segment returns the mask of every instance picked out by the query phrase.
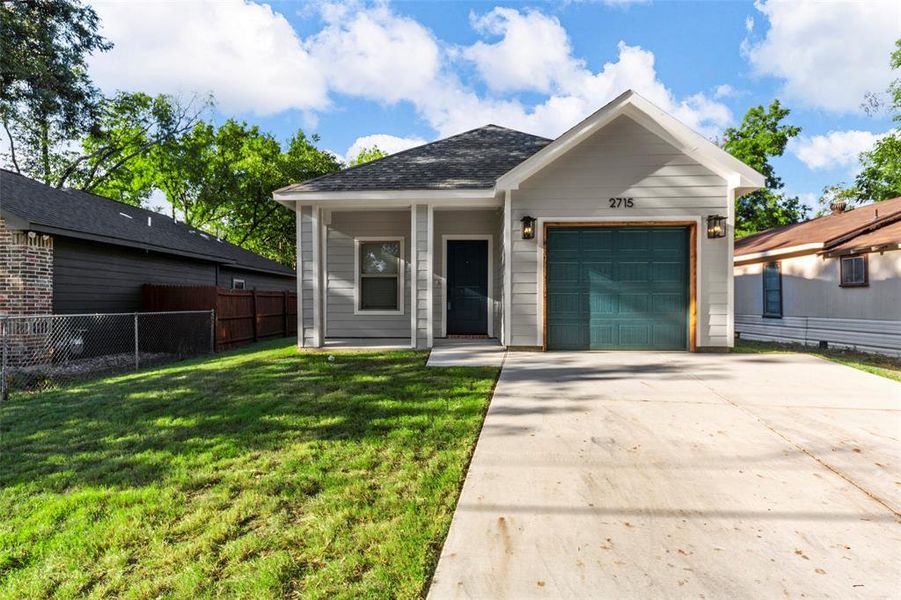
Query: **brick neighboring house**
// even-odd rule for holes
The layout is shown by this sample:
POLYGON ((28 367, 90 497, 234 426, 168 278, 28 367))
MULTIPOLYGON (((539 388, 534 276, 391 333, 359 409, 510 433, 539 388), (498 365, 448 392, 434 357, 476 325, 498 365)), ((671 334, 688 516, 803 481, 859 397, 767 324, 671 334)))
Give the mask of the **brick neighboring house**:
POLYGON ((212 286, 295 291, 295 277, 292 269, 195 229, 161 214, 77 190, 60 190, 0 168, 0 315, 132 312, 142 310, 142 288, 144 284, 212 286))

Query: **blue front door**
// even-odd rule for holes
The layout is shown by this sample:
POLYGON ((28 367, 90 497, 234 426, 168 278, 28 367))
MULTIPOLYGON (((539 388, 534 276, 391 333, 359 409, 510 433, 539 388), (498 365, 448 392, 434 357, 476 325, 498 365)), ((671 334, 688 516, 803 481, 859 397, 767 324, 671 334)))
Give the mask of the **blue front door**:
POLYGON ((446 249, 447 255, 447 334, 452 335, 457 334, 480 335, 487 334, 488 286, 488 242, 484 240, 448 240, 446 249))

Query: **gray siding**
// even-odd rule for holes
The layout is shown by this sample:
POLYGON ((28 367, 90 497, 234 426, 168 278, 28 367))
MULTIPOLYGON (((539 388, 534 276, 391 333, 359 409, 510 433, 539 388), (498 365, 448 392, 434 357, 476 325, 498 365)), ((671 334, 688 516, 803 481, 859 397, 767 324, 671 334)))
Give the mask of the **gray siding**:
POLYGON ((731 267, 728 254, 731 238, 710 240, 704 235, 704 219, 711 214, 728 214, 726 181, 624 115, 522 184, 512 195, 512 346, 536 346, 542 343, 543 295, 541 289, 543 266, 540 228, 534 240, 522 240, 520 219, 526 215, 541 219, 631 220, 673 218, 700 219, 698 269, 698 346, 729 346, 733 342, 728 334, 728 290, 731 267), (635 208, 609 208, 607 198, 629 196, 634 198, 635 208))
POLYGON ((404 210, 333 212, 331 225, 327 227, 327 295, 326 337, 337 337, 410 338, 410 271, 409 267, 411 235, 409 208, 404 210), (354 292, 356 283, 354 270, 355 250, 355 237, 381 237, 404 240, 404 262, 403 315, 371 315, 354 313, 354 292))
POLYGON ((215 285, 216 271, 215 264, 162 254, 63 237, 55 235, 53 262, 53 313, 133 312, 142 310, 142 285, 148 283, 182 285, 215 285))
POLYGON ((192 285, 231 287, 232 276, 244 279, 248 288, 284 290, 293 290, 295 279, 228 267, 219 267, 217 285, 217 265, 213 263, 148 251, 59 236, 55 236, 53 262, 53 312, 63 314, 105 312, 131 312, 143 310, 142 287, 145 284, 192 285))

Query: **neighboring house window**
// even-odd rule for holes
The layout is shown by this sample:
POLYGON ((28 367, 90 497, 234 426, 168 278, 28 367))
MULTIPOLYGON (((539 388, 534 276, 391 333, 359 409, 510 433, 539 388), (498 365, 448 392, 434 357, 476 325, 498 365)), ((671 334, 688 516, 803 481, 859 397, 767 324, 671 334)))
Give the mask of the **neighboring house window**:
POLYGON ((357 238, 356 274, 357 284, 357 311, 375 313, 399 313, 403 311, 403 239, 385 239, 357 238))
POLYGON ((778 262, 765 263, 763 271, 763 316, 768 317, 776 317, 781 318, 783 314, 782 295, 781 264, 778 262))
POLYGON ((241 290, 245 289, 245 280, 241 279, 233 278, 232 283, 232 289, 237 289, 241 290))
POLYGON ((853 256, 843 257, 840 259, 841 281, 840 285, 843 287, 862 287, 868 285, 868 263, 866 255, 862 256, 853 256))

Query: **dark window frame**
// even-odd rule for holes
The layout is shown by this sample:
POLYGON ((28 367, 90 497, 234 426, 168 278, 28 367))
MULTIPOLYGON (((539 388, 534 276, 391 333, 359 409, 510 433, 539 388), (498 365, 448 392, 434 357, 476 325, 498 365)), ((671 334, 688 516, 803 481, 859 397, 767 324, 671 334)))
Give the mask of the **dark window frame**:
POLYGON ((781 265, 781 261, 764 262, 761 274, 762 288, 762 297, 763 301, 762 310, 762 316, 765 318, 783 318, 784 310, 783 285, 781 265), (768 312, 767 307, 767 292, 769 291, 767 285, 767 268, 775 268, 778 275, 779 309, 778 313, 774 312, 768 312))
POLYGON ((868 257, 865 253, 861 255, 849 255, 839 257, 839 285, 844 288, 865 287, 869 287, 868 272, 868 257), (853 260, 856 259, 861 259, 863 264, 863 282, 845 282, 845 269, 844 265, 846 260, 853 260))

